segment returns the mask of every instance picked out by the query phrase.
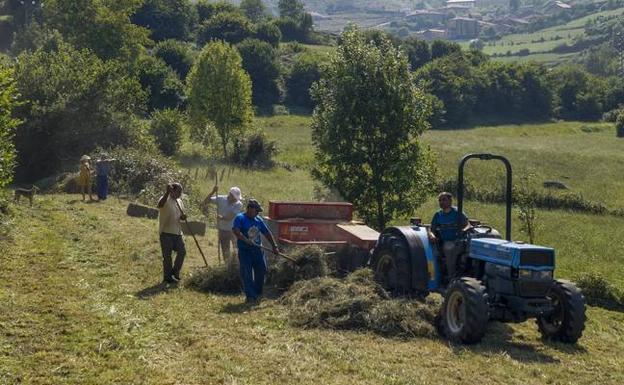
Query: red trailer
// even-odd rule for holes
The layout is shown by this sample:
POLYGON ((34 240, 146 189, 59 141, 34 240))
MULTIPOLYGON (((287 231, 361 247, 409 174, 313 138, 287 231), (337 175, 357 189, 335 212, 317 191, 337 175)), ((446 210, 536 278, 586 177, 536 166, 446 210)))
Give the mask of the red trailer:
POLYGON ((364 264, 368 259, 369 250, 373 249, 380 233, 359 222, 353 220, 353 204, 344 202, 302 202, 270 201, 267 222, 279 244, 291 246, 317 245, 330 250, 340 251, 344 255, 349 255, 351 260, 341 262, 343 268, 351 270, 364 264))

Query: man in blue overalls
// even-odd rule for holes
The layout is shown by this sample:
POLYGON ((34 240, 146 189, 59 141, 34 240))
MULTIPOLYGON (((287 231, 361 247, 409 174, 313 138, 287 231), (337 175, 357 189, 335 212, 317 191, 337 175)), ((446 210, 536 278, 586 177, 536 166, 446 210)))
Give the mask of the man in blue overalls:
POLYGON ((278 254, 279 250, 271 234, 266 225, 258 213, 262 212, 262 208, 257 200, 253 199, 249 199, 246 207, 246 211, 237 215, 233 221, 232 230, 237 239, 238 252, 239 258, 240 272, 247 303, 254 303, 258 301, 263 292, 264 278, 267 270, 267 266, 263 251, 259 246, 261 246, 261 235, 265 236, 271 244, 274 252, 278 254))

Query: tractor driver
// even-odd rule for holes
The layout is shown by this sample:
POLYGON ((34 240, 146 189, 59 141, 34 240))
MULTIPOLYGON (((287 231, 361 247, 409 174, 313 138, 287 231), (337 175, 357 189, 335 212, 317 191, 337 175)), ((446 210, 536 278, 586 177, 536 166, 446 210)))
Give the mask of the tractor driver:
POLYGON ((428 230, 428 234, 430 241, 437 243, 446 259, 446 267, 449 280, 455 276, 457 268, 457 258, 460 252, 456 246, 456 241, 460 232, 458 229, 461 228, 461 232, 468 230, 471 226, 466 215, 463 212, 459 213, 456 207, 452 206, 453 195, 447 192, 441 192, 438 196, 440 210, 435 213, 431 221, 431 226, 428 230))

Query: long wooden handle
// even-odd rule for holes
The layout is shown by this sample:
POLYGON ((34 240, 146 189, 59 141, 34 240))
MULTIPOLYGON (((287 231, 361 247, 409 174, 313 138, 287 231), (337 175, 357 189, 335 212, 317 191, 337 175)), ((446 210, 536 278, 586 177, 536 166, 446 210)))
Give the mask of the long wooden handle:
POLYGON ((197 247, 202 257, 206 267, 208 267, 208 264, 205 256, 197 240, 195 235, 192 230, 189 224, 185 214, 177 200, 176 198, 175 200, 176 204, 181 213, 181 214, 185 216, 185 220, 184 220, 191 235, 194 240, 197 247))
MULTIPOLYGON (((289 256, 280 252, 276 253, 276 254, 292 262, 293 262, 297 263, 298 261, 292 257, 289 256)), ((259 245, 253 242, 255 246, 267 251, 273 252, 273 249, 266 247, 262 245, 259 245)))

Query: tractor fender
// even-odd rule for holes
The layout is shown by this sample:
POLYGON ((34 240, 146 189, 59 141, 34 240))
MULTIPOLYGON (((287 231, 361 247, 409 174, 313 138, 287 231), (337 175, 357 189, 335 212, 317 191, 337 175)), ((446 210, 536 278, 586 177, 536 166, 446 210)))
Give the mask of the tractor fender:
POLYGON ((421 292, 435 290, 439 288, 441 278, 439 266, 435 253, 435 249, 429 240, 426 228, 421 226, 398 226, 386 228, 379 237, 386 235, 393 235, 401 237, 406 243, 409 249, 410 263, 411 289, 421 292))

